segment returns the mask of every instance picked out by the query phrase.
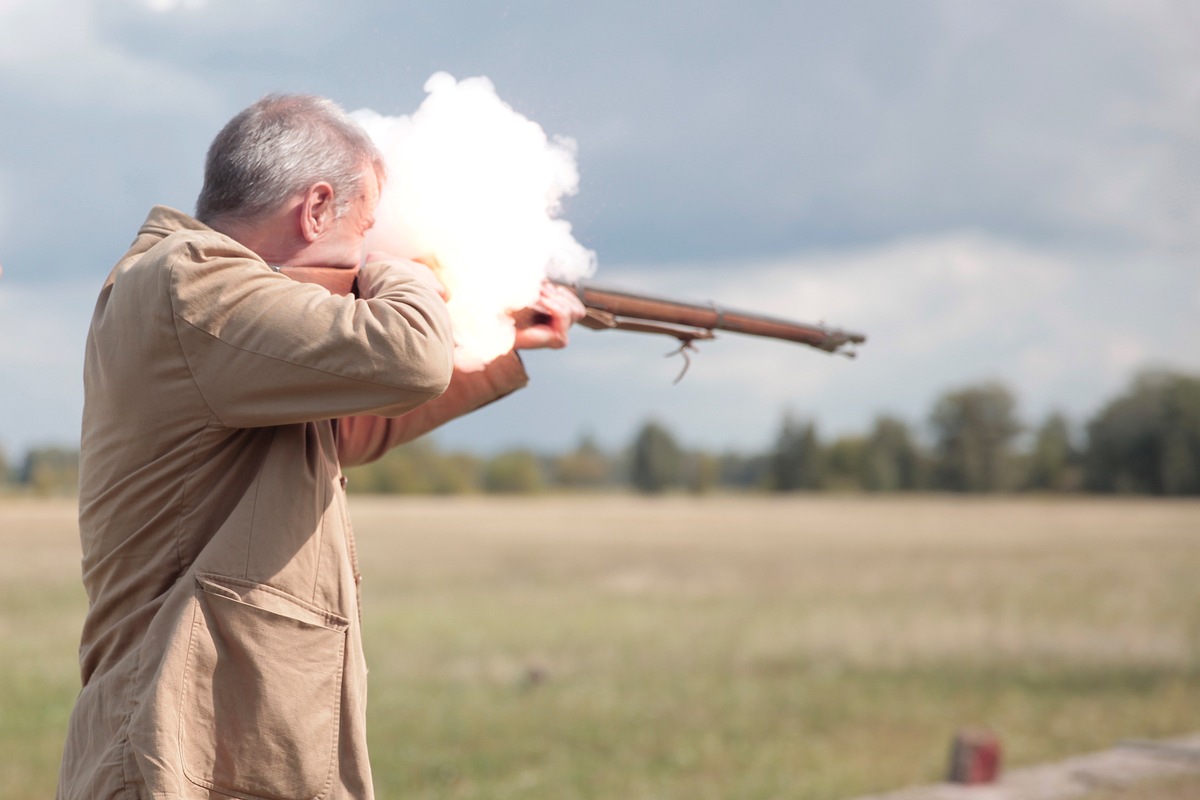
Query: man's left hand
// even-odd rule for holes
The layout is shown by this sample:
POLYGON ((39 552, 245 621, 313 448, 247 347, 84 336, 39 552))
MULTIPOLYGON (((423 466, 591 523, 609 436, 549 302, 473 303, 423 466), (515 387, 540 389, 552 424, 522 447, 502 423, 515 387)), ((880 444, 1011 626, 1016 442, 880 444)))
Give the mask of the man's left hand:
POLYGON ((568 331, 571 325, 586 316, 586 309, 573 291, 565 287, 547 282, 542 285, 539 299, 531 306, 512 315, 516 325, 515 349, 564 348, 568 342, 568 331))

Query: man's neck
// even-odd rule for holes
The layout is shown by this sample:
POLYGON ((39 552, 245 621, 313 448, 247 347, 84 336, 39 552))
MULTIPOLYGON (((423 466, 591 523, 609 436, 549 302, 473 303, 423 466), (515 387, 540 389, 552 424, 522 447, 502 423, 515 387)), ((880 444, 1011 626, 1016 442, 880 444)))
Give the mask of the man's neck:
POLYGON ((291 233, 285 220, 269 219, 252 223, 244 223, 233 220, 219 219, 207 224, 213 229, 231 238, 256 254, 266 262, 273 265, 284 265, 292 262, 307 243, 300 237, 291 233))

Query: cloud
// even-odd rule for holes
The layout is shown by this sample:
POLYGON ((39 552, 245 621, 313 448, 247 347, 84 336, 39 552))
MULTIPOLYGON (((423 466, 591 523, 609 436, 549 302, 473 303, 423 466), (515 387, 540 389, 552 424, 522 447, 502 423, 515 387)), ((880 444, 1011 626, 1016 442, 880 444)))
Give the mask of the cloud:
MULTIPOLYGON (((209 83, 192 72, 179 70, 167 61, 143 57, 137 50, 119 45, 109 36, 101 17, 118 13, 120 6, 107 7, 93 0, 6 0, 0 7, 0 87, 14 96, 37 103, 110 114, 133 111, 143 113, 183 113, 197 117, 222 107, 221 96, 209 83)), ((195 1, 183 0, 183 5, 191 7, 195 1)), ((149 13, 144 6, 139 13, 149 13)))
POLYGON ((0 280, 0 382, 5 388, 0 394, 0 418, 4 435, 0 445, 10 454, 40 443, 77 444, 83 402, 81 377, 86 330, 97 287, 84 288, 76 284, 53 284, 35 288, 15 285, 5 277, 0 280))
POLYGON ((1082 423, 1122 389, 1138 369, 1160 365, 1200 372, 1200 276, 1186 258, 1136 252, 1118 253, 1035 246, 974 232, 953 232, 868 247, 846 248, 779 259, 735 261, 702 268, 602 268, 595 282, 693 302, 717 301, 728 307, 864 331, 869 337, 856 360, 835 357, 798 345, 729 334, 700 346, 679 386, 671 383, 683 363, 662 358, 674 345, 670 339, 615 332, 576 331, 568 351, 530 359, 531 389, 491 409, 486 417, 464 419, 439 434, 447 442, 465 445, 543 441, 560 447, 587 430, 609 446, 625 445, 646 417, 660 418, 687 443, 715 448, 758 449, 768 447, 786 410, 817 420, 825 436, 865 431, 879 413, 896 413, 921 427, 937 397, 946 391, 986 380, 1000 380, 1016 393, 1024 420, 1032 425, 1056 408, 1082 423))
POLYGON ((205 8, 208 4, 207 0, 143 0, 145 7, 154 12, 159 13, 168 13, 176 11, 196 11, 205 8))
MULTIPOLYGON (((626 55, 613 76, 581 75, 570 65, 546 78, 565 94, 576 88, 610 101, 561 125, 580 142, 583 189, 579 203, 598 238, 638 237, 636 247, 620 240, 618 258, 697 258, 712 252, 726 259, 740 250, 788 252, 807 242, 836 246, 865 241, 880 243, 918 232, 975 227, 1006 237, 1057 242, 1103 241, 1129 246, 1200 246, 1200 199, 1191 189, 1200 179, 1194 144, 1199 138, 1200 51, 1189 39, 1200 23, 1195 3, 1157 3, 1142 12, 1129 3, 910 3, 866 14, 860 4, 773 4, 751 20, 718 3, 709 26, 684 22, 663 48, 647 47, 631 33, 605 30, 602 19, 583 20, 603 32, 594 44, 626 55), (597 169, 626 192, 621 201, 589 195, 597 169), (613 79, 624 85, 620 103, 608 99, 613 79), (722 48, 711 49, 708 28, 721 30, 722 48), (591 151, 593 134, 603 146, 591 151)), ((596 240, 600 254, 615 248, 596 240)))
MULTIPOLYGON (((621 267, 602 270, 596 282, 694 302, 713 300, 729 307, 860 330, 870 337, 856 360, 835 357, 801 346, 726 333, 700 346, 682 383, 672 382, 684 363, 663 357, 676 347, 672 338, 575 329, 568 350, 525 354, 533 384, 527 389, 443 429, 437 437, 448 446, 488 450, 515 444, 561 449, 589 431, 606 446, 623 446, 648 417, 660 418, 688 445, 752 450, 768 447, 786 410, 816 419, 824 436, 864 431, 877 413, 896 413, 921 426, 935 399, 945 391, 979 381, 997 379, 1014 389, 1025 421, 1034 425, 1049 411, 1059 408, 1081 423, 1119 392, 1137 370, 1154 364, 1200 372, 1200 277, 1189 260, 1161 254, 1096 252, 1039 247, 972 232, 954 232, 869 247, 847 248, 777 259, 728 262, 715 269, 621 267)), ((77 434, 83 337, 95 292, 68 285, 39 290, 0 283, 0 381, 10 388, 0 400, 9 450, 42 440, 71 442, 77 434)))
POLYGON ((754 386, 757 394, 780 403, 810 400, 812 415, 833 420, 837 428, 861 424, 863 413, 893 409, 912 415, 925 413, 931 397, 957 384, 996 378, 1010 384, 1035 415, 1059 403, 1075 414, 1090 413, 1101 399, 1117 390, 1136 368, 1155 361, 1200 369, 1194 343, 1200 340, 1200 319, 1193 299, 1200 290, 1200 277, 1185 258, 1132 252, 1122 254, 1039 247, 976 233, 953 233, 819 255, 807 254, 777 262, 732 264, 716 272, 677 271, 653 275, 652 286, 665 292, 667 285, 692 286, 728 303, 795 318, 826 321, 865 330, 870 337, 857 364, 814 360, 799 352, 784 362, 782 352, 744 345, 695 371, 695 379, 719 391, 722 381, 754 386), (870 392, 869 403, 847 396, 857 388, 870 392))
MULTIPOLYGON (((1054 403, 1086 415, 1142 364, 1164 362, 1195 368, 1200 298, 1193 258, 1200 249, 1200 116, 1199 6, 1189 0, 1107 0, 1054 3, 923 0, 868 9, 862 3, 762 3, 751 15, 734 2, 707 3, 703 15, 673 3, 468 4, 320 3, 313 0, 0 0, 0 88, 9 138, 0 159, 2 287, 33 289, 74 276, 97 284, 154 201, 186 208, 195 195, 205 145, 235 107, 271 90, 308 90, 397 114, 415 111, 424 79, 435 70, 491 77, 506 101, 550 132, 577 139, 581 189, 563 214, 581 242, 599 253, 599 280, 859 328, 872 336, 858 361, 835 359, 788 344, 725 337, 705 347, 678 388, 668 340, 580 331, 566 353, 529 355, 535 386, 453 427, 476 441, 573 437, 583 428, 621 439, 649 412, 675 423, 689 437, 750 444, 770 439, 784 406, 817 417, 829 430, 854 428, 880 409, 922 418, 934 396, 951 385, 993 376, 1012 383, 1029 416, 1054 403)), ((0 379, 31 387, 51 374, 18 375, 14 361, 0 363, 0 379)), ((1 430, 10 438, 23 435, 16 421, 1 430)), ((9 297, 4 314, 25 313, 9 297)))
MULTIPOLYGON (((8 186, 13 185, 7 174, 3 164, 0 164, 0 248, 2 248, 6 241, 5 233, 11 216, 11 211, 8 186)), ((2 267, 6 255, 4 251, 0 249, 0 267, 2 267)))

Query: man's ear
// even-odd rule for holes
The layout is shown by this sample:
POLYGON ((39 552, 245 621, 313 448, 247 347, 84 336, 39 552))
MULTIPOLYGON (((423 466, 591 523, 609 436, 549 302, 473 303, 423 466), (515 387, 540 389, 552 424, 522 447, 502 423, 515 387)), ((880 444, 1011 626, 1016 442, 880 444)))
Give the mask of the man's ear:
POLYGON ((321 236, 328 228, 334 219, 333 203, 334 199, 334 190, 328 182, 319 182, 309 187, 304 196, 300 209, 300 220, 301 232, 306 241, 311 243, 321 236))

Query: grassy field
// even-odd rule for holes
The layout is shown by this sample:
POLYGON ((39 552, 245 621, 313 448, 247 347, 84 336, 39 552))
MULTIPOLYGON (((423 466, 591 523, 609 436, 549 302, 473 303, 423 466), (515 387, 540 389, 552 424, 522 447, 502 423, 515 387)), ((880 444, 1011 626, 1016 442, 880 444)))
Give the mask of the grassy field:
POLYGON ((1145 781, 1129 787, 1100 789, 1078 798, 1076 800, 1196 800, 1200 795, 1200 775, 1193 773, 1145 781))
MULTIPOLYGON (((1200 502, 1090 499, 991 499, 935 497, 386 499, 356 497, 353 503, 362 567, 371 698, 373 760, 379 797, 484 799, 841 798, 939 780, 955 729, 984 724, 1001 735, 1007 765, 1031 764, 1110 746, 1119 739, 1164 737, 1200 730, 1200 502)), ((77 684, 73 654, 85 599, 79 586, 73 508, 67 502, 0 501, 0 798, 50 797, 63 730, 77 684)))

